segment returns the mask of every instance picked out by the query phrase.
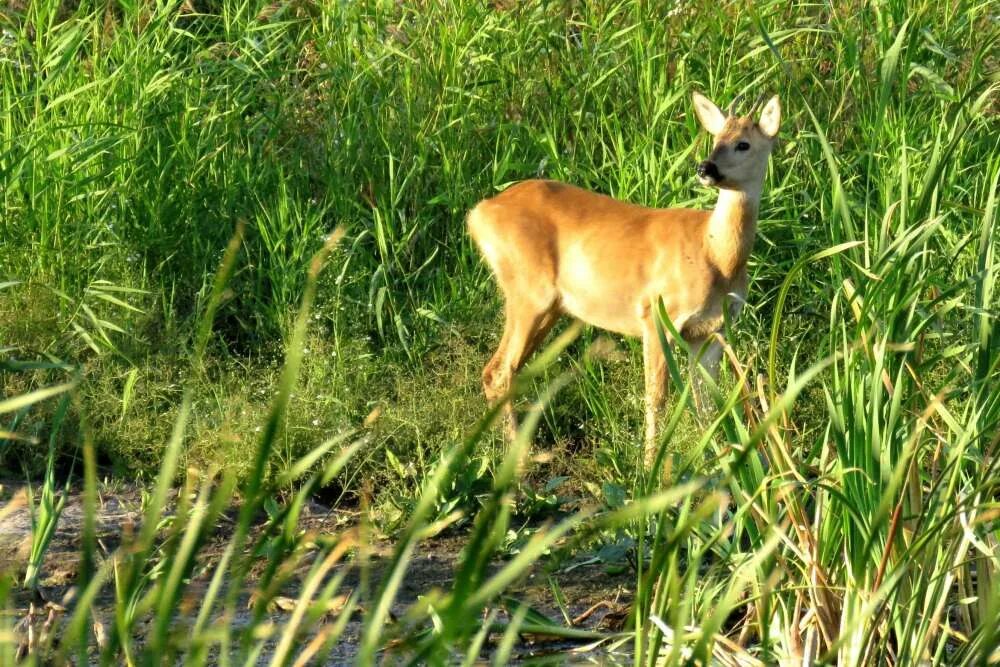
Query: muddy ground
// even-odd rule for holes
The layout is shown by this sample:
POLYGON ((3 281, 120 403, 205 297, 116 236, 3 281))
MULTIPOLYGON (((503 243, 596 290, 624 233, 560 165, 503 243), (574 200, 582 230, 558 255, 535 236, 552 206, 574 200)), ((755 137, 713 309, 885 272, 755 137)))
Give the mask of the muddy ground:
MULTIPOLYGON (((616 631, 620 627, 632 596, 635 576, 626 568, 612 575, 604 564, 584 555, 549 572, 542 561, 508 592, 509 596, 532 606, 554 620, 564 624, 563 615, 555 600, 549 577, 557 582, 575 627, 616 631)), ((418 547, 391 612, 399 616, 422 594, 435 588, 449 588, 458 557, 467 537, 466 531, 458 530, 423 541, 418 547)), ((39 587, 43 600, 61 603, 76 582, 83 514, 81 494, 70 493, 54 536, 46 554, 39 587)), ((11 572, 22 578, 31 547, 31 522, 28 508, 12 503, 23 487, 19 482, 0 483, 0 572, 11 572)), ((139 487, 119 484, 99 491, 96 526, 100 552, 111 554, 121 541, 122 534, 137 530, 141 516, 142 491, 139 487)), ((562 663, 623 664, 628 656, 604 651, 574 652, 582 643, 523 638, 515 652, 519 662, 552 661, 562 663)), ((307 507, 299 524, 303 529, 339 534, 357 522, 357 513, 313 504, 307 507)), ((194 593, 207 585, 213 561, 221 554, 232 528, 232 520, 224 517, 212 542, 201 551, 203 575, 190 582, 194 593)), ((327 664, 350 664, 364 618, 356 615, 327 664)), ((377 583, 392 555, 392 536, 375 536, 371 552, 371 580, 377 583)), ((31 602, 40 608, 45 602, 15 586, 8 622, 23 623, 31 602)), ((97 616, 111 619, 113 599, 108 588, 96 605, 97 616)), ((289 614, 276 607, 270 618, 279 628, 289 614)), ((353 572, 345 579, 347 589, 358 584, 353 572)), ((499 568, 504 563, 499 559, 492 567, 499 568)), ((294 598, 295 590, 283 591, 294 598)), ((488 647, 482 657, 488 661, 488 647)))

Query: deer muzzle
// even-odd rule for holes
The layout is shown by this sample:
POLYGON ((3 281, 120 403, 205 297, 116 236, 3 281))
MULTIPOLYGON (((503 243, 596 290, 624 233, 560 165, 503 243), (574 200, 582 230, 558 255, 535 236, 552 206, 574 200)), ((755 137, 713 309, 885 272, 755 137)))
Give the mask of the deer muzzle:
POLYGON ((703 185, 714 185, 720 182, 723 178, 716 164, 709 160, 705 160, 698 165, 696 169, 697 176, 703 185))

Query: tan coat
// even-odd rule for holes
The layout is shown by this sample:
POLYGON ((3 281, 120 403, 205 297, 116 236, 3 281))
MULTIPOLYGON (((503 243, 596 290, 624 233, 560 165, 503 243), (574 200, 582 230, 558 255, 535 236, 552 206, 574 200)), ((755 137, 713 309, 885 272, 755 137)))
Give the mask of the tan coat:
MULTIPOLYGON (((472 208, 467 218, 469 232, 495 276, 505 300, 505 325, 501 343, 483 371, 483 389, 490 402, 506 397, 514 375, 561 315, 567 314, 602 329, 643 338, 646 385, 646 455, 653 455, 657 419, 665 389, 665 362, 658 338, 656 305, 661 299, 674 326, 694 349, 704 353, 699 360, 714 378, 721 348, 710 340, 723 326, 723 309, 729 304, 735 315, 746 298, 748 261, 755 237, 760 193, 780 115, 777 98, 771 99, 757 124, 750 119, 727 116, 705 98, 695 94, 695 105, 700 121, 716 138, 712 154, 698 169, 703 184, 720 187, 716 208, 711 211, 646 208, 555 181, 535 180, 522 182, 472 208)), ((512 434, 516 423, 508 405, 508 431, 512 434)))

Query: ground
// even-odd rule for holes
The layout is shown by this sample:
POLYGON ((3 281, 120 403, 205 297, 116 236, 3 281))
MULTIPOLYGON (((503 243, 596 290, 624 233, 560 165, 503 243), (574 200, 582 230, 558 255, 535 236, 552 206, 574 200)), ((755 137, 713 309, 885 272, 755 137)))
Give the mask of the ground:
MULTIPOLYGON (((581 556, 548 573, 544 560, 536 561, 525 579, 508 591, 507 597, 525 602, 555 621, 562 617, 546 574, 558 583, 574 627, 614 631, 620 628, 632 597, 635 575, 627 569, 612 574, 597 559, 581 556)), ((33 625, 42 626, 53 604, 70 606, 69 597, 78 575, 83 514, 83 496, 77 489, 69 494, 53 539, 45 555, 38 596, 20 588, 13 598, 13 607, 3 612, 12 615, 23 635, 27 627, 26 619, 34 604, 33 625)), ((466 532, 455 530, 425 540, 418 546, 391 612, 398 618, 422 595, 435 588, 447 589, 452 581, 458 556, 467 538, 466 532)), ((99 492, 96 524, 100 552, 112 553, 125 533, 138 531, 141 519, 142 488, 118 483, 99 492)), ((15 500, 24 488, 23 483, 15 481, 1 484, 5 508, 0 510, 0 572, 23 573, 31 549, 31 520, 27 508, 15 500)), ((570 642, 562 639, 524 636, 514 653, 520 661, 532 661, 550 656, 566 661, 617 663, 625 653, 588 650, 587 642, 570 642)), ((357 511, 328 508, 311 502, 299 523, 303 530, 340 534, 358 522, 357 511)), ((195 596, 204 590, 231 531, 232 522, 224 519, 217 528, 215 543, 202 550, 199 574, 187 590, 195 596)), ((356 614, 329 660, 329 664, 342 664, 354 655, 364 616, 356 614)), ((392 554, 393 537, 383 535, 374 540, 370 553, 372 581, 379 581, 392 554)), ((113 617, 113 596, 109 586, 94 609, 106 628, 113 617)), ((289 589, 270 613, 270 620, 278 627, 287 620, 291 607, 283 611, 281 601, 295 597, 297 590, 289 589)), ((359 582, 354 570, 344 581, 345 590, 353 589, 359 582)), ((307 561, 300 569, 303 575, 312 561, 307 561)), ((491 569, 496 570, 503 562, 497 559, 491 569)), ((56 611, 56 623, 63 612, 56 611)))

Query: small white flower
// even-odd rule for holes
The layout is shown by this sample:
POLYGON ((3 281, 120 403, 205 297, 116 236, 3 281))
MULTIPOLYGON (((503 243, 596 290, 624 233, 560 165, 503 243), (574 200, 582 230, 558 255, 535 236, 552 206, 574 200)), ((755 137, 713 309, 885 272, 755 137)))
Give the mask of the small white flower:
POLYGON ((260 426, 256 426, 254 430, 255 432, 259 432, 261 431, 261 427, 260 426))
POLYGON ((312 420, 312 425, 315 426, 319 426, 320 422, 320 420, 319 419, 316 419, 312 420))

